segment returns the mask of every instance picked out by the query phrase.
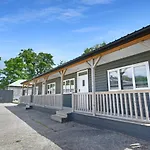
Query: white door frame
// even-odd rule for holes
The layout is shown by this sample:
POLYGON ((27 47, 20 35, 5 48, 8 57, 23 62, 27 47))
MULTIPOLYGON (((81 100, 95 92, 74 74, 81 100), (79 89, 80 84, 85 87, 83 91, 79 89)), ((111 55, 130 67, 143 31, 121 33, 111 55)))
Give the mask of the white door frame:
POLYGON ((80 93, 78 89, 80 88, 78 88, 79 86, 79 73, 81 73, 87 71, 87 79, 88 77, 87 84, 87 92, 89 92, 89 80, 88 82, 89 78, 88 73, 88 69, 83 70, 79 71, 77 73, 77 93, 80 93))

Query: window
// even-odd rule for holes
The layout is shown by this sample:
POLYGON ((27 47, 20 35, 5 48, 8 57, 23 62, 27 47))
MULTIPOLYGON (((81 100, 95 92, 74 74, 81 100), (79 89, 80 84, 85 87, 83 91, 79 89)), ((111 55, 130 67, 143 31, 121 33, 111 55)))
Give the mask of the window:
POLYGON ((51 83, 47 84, 47 94, 55 94, 56 92, 56 83, 54 82, 55 83, 51 83))
POLYGON ((81 71, 78 75, 78 76, 87 75, 88 73, 88 71, 81 71))
POLYGON ((63 92, 64 94, 71 93, 75 91, 75 80, 73 77, 72 79, 68 79, 63 81, 63 92))
POLYGON ((130 67, 125 67, 127 68, 120 69, 120 77, 121 81, 120 79, 121 83, 121 89, 133 89, 132 73, 132 68, 130 67))
POLYGON ((148 81, 146 68, 143 64, 142 66, 138 66, 134 68, 135 82, 136 88, 139 88, 148 87, 148 81))
POLYGON ((109 72, 110 85, 110 89, 118 89, 119 85, 118 87, 118 72, 116 71, 111 71, 113 72, 109 72))
POLYGON ((149 66, 148 62, 143 62, 145 63, 141 63, 128 66, 115 69, 111 70, 108 71, 108 82, 109 90, 120 90, 135 89, 148 88, 149 86, 149 66))
POLYGON ((85 80, 82 80, 82 86, 85 86, 85 80))

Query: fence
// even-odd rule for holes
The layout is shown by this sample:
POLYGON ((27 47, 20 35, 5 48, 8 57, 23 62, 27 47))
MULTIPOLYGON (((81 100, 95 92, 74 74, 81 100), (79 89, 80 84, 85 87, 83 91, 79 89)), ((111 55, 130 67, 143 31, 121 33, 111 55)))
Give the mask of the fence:
POLYGON ((59 94, 53 94, 49 95, 37 95, 33 96, 32 106, 33 105, 44 107, 57 108, 58 108, 58 109, 62 107, 62 101, 61 96, 63 95, 59 94))
POLYGON ((11 103, 13 99, 13 91, 11 90, 0 90, 0 103, 11 103))
POLYGON ((25 96, 21 96, 20 99, 20 103, 26 104, 30 105, 31 101, 31 95, 27 95, 25 96))
MULTIPOLYGON (((132 120, 142 122, 150 122, 150 94, 149 96, 150 90, 132 90, 130 91, 118 91, 100 92, 96 92, 94 96, 95 97, 94 101, 95 107, 95 114, 97 115, 109 117, 118 118, 126 120, 132 120)), ((76 93, 72 95, 73 110, 77 112, 80 112, 91 113, 91 115, 93 111, 91 110, 93 109, 92 104, 92 93, 76 93)))

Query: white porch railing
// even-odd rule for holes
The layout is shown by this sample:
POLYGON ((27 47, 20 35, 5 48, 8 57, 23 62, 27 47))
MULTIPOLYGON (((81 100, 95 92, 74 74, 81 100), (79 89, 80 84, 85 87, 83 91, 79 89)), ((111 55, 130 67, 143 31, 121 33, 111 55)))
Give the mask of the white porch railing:
POLYGON ((72 96, 72 106, 74 111, 81 112, 92 113, 92 93, 73 93, 72 96))
MULTIPOLYGON (((146 122, 150 123, 150 109, 149 111, 150 105, 150 90, 132 90, 130 91, 118 91, 100 92, 96 92, 95 95, 95 109, 96 115, 105 116, 111 118, 117 118, 125 120, 137 121, 142 122, 146 122)), ((73 110, 77 112, 81 111, 87 113, 87 112, 93 114, 91 113, 95 111, 92 111, 92 93, 77 93, 72 95, 73 99, 72 100, 73 106, 73 110)))
POLYGON ((20 103, 25 104, 30 104, 31 99, 31 95, 27 95, 25 96, 21 96, 20 99, 20 103))
POLYGON ((50 95, 34 95, 32 103, 32 105, 40 106, 43 107, 56 108, 60 109, 62 106, 62 101, 61 96, 63 95, 59 94, 52 94, 50 95))

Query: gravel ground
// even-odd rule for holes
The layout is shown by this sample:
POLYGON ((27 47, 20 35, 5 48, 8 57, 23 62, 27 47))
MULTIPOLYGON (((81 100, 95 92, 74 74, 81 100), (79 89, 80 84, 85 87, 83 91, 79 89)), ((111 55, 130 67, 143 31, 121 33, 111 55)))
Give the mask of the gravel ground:
POLYGON ((124 150, 130 146, 130 144, 136 143, 140 143, 143 147, 136 150, 150 150, 150 143, 130 136, 115 132, 107 130, 94 128, 84 125, 79 124, 74 122, 70 122, 62 124, 50 120, 50 114, 37 111, 33 109, 29 110, 25 110, 22 106, 10 105, 9 107, 8 103, 6 109, 4 106, 6 105, 0 105, 0 150, 45 150, 61 149, 68 150, 124 150))

